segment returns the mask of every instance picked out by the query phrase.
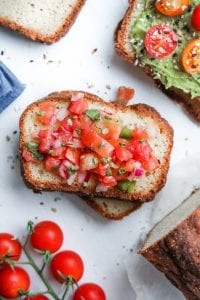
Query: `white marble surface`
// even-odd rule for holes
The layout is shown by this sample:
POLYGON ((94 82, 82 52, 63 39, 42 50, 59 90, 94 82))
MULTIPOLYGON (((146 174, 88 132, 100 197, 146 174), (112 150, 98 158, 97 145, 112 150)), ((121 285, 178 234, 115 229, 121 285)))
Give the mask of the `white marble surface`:
MULTIPOLYGON (((143 76, 143 74, 121 59, 115 54, 113 44, 113 33, 127 6, 127 0, 100 0, 88 0, 74 25, 66 36, 58 42, 50 46, 32 42, 8 30, 0 28, 0 51, 4 51, 4 55, 0 59, 16 74, 19 79, 27 85, 25 92, 0 115, 0 153, 1 157, 0 172, 0 230, 11 232, 18 237, 22 236, 28 220, 35 220, 52 219, 59 223, 65 233, 65 242, 62 248, 73 249, 78 251, 85 261, 85 273, 81 282, 92 281, 97 282, 103 286, 109 300, 131 300, 136 298, 128 279, 126 267, 124 261, 132 256, 130 249, 136 250, 141 239, 149 229, 149 222, 153 210, 160 201, 164 202, 169 191, 165 188, 154 202, 146 204, 138 211, 120 222, 108 221, 104 220, 73 195, 67 195, 56 193, 35 194, 26 188, 20 175, 19 163, 15 158, 18 152, 18 123, 20 114, 28 104, 56 90, 71 89, 81 89, 95 93, 107 100, 114 98, 117 87, 123 85, 134 87, 136 92, 133 102, 143 102, 153 106, 170 122, 174 129, 174 145, 171 163, 173 165, 184 159, 188 158, 200 150, 199 135, 199 127, 186 116, 181 109, 153 86, 150 80, 143 76), (98 48, 96 52, 92 54, 94 48, 98 48), (58 197, 62 200, 54 201, 58 197), (112 89, 107 89, 109 84, 112 89), (7 136, 11 138, 7 142, 7 136), (17 134, 13 134, 16 129, 17 134)), ((39 280, 33 275, 32 288, 36 290, 39 288, 39 280)), ((149 288, 148 297, 138 299, 152 300, 156 298, 149 288)), ((183 167, 183 172, 191 178, 192 174, 188 172, 188 168, 183 167)), ((172 300, 179 300, 178 293, 172 300)), ((160 281, 161 276, 157 276, 156 280, 160 281)), ((164 280, 166 285, 171 286, 164 280)), ((165 293, 165 286, 162 291, 165 293)))

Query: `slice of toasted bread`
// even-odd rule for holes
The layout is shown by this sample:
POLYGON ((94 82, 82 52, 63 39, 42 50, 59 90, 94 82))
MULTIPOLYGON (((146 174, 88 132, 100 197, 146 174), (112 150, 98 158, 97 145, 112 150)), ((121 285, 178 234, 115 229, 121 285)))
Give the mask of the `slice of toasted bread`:
MULTIPOLYGON (((84 201, 84 202, 98 213, 105 218, 112 220, 121 220, 125 217, 129 215, 136 210, 140 208, 142 204, 137 202, 124 201, 113 199, 101 198, 95 197, 91 198, 91 197, 80 196, 80 199, 84 201)), ((119 94, 118 96, 117 94, 117 99, 112 102, 115 103, 119 104, 123 106, 126 106, 128 101, 123 100, 119 98, 118 99, 119 94)), ((51 95, 55 100, 55 97, 60 97, 62 93, 56 93, 56 92, 51 94, 51 95)), ((65 92, 63 92, 63 96, 65 96, 65 92)))
POLYGON ((200 277, 199 271, 200 263, 199 257, 200 249, 200 190, 196 190, 193 194, 174 210, 161 220, 149 233, 139 252, 141 254, 148 260, 159 270, 164 273, 169 280, 178 288, 182 291, 186 298, 192 300, 200 299, 200 290, 199 292, 200 277))
POLYGON ((30 1, 26 0, 22 1, 8 0, 2 0, 0 3, 0 25, 8 27, 11 29, 19 32, 31 39, 47 43, 52 43, 58 40, 69 30, 85 1, 86 0, 52 0, 44 1, 36 0, 30 1))
MULTIPOLYGON (((130 34, 134 18, 139 12, 139 10, 145 2, 143 4, 141 0, 129 0, 129 6, 123 18, 119 24, 115 32, 115 48, 117 52, 122 58, 131 63, 138 65, 134 51, 130 41, 130 34)), ((193 99, 189 93, 186 93, 182 90, 175 87, 166 88, 159 79, 154 79, 153 74, 151 68, 147 65, 143 64, 139 64, 139 68, 141 68, 145 73, 147 75, 152 78, 157 87, 161 89, 164 93, 181 105, 185 110, 195 121, 200 122, 200 96, 194 97, 193 99)))
MULTIPOLYGON (((94 189, 84 187, 76 181, 72 185, 68 185, 66 181, 58 176, 46 171, 45 170, 42 162, 36 164, 32 162, 27 162, 22 158, 21 163, 23 176, 28 186, 35 190, 40 191, 46 190, 53 191, 73 192, 92 197, 101 197, 132 201, 138 201, 143 202, 152 200, 157 192, 162 188, 165 183, 169 166, 170 156, 173 143, 173 131, 167 121, 163 119, 157 111, 148 105, 142 104, 138 104, 127 107, 124 107, 105 102, 97 96, 85 92, 81 92, 87 101, 89 108, 93 108, 106 111, 113 114, 123 122, 123 126, 127 125, 131 128, 135 128, 137 126, 141 126, 151 130, 154 134, 150 142, 153 151, 159 162, 159 166, 154 171, 147 173, 139 179, 138 178, 135 188, 130 192, 125 192, 115 187, 111 187, 105 192, 98 192, 94 189)), ((65 91, 54 97, 52 95, 29 105, 20 118, 20 153, 22 157, 23 149, 26 143, 32 141, 32 134, 37 130, 48 128, 48 126, 44 126, 36 123, 35 118, 39 104, 43 101, 48 101, 56 103, 56 109, 59 110, 60 108, 67 107, 71 102, 72 95, 76 95, 78 91, 65 91)))
POLYGON ((88 205, 105 218, 113 220, 120 220, 129 215, 136 210, 140 208, 142 204, 137 201, 132 202, 130 201, 125 201, 114 199, 100 198, 96 197, 92 198, 88 197, 81 197, 81 199, 85 201, 88 205))

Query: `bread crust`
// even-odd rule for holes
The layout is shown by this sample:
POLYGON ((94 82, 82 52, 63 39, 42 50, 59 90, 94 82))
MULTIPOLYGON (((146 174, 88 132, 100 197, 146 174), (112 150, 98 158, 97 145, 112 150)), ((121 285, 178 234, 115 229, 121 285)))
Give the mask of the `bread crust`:
MULTIPOLYGON (((123 212, 110 212, 110 211, 107 206, 107 204, 102 197, 102 205, 99 205, 94 199, 87 197, 82 196, 81 199, 85 201, 89 206, 99 213, 105 218, 113 220, 121 220, 126 216, 127 216, 133 212, 138 209, 142 206, 142 203, 136 202, 128 202, 129 206, 125 209, 124 207, 123 212), (131 208, 130 206, 131 203, 131 208)), ((119 203, 123 201, 121 200, 114 199, 117 200, 119 203)), ((112 199, 109 199, 109 201, 112 201, 112 199)))
MULTIPOLYGON (((180 104, 185 111, 192 119, 198 123, 200 122, 200 96, 196 97, 192 99, 190 94, 186 93, 180 89, 173 87, 166 89, 160 80, 156 79, 156 81, 153 77, 152 71, 150 67, 146 65, 140 65, 135 67, 142 69, 144 73, 148 76, 153 80, 155 85, 160 89, 168 96, 177 103, 180 104)), ((136 5, 137 0, 129 0, 129 6, 123 18, 119 23, 116 29, 115 34, 114 43, 116 52, 125 60, 133 64, 136 64, 136 58, 133 49, 129 40, 130 29, 132 22, 132 15, 136 5)))
MULTIPOLYGON (((164 273, 169 280, 179 289, 181 290, 187 299, 191 300, 195 300, 200 299, 200 207, 199 207, 173 230, 169 233, 163 238, 151 246, 145 249, 141 248, 139 252, 141 254, 155 266, 159 270, 164 273)), ((149 235, 152 233, 150 231, 149 235)))
POLYGON ((106 192, 96 193, 96 192, 86 188, 82 188, 76 183, 71 186, 67 185, 66 181, 58 177, 56 180, 43 182, 38 178, 33 178, 31 171, 31 163, 28 163, 21 159, 22 174, 26 184, 34 190, 39 191, 47 190, 52 191, 73 192, 83 194, 84 196, 109 198, 132 201, 141 201, 139 202, 152 201, 156 193, 163 187, 166 181, 169 166, 171 150, 173 145, 173 130, 167 121, 163 119, 155 109, 145 104, 137 104, 126 107, 111 103, 106 102, 97 96, 92 94, 81 91, 65 91, 58 94, 57 92, 51 94, 47 97, 40 100, 29 105, 21 116, 19 125, 20 129, 20 153, 22 158, 22 150, 26 141, 25 132, 26 116, 42 101, 49 100, 58 103, 69 102, 72 94, 79 92, 84 93, 84 97, 92 103, 93 102, 115 110, 120 110, 125 113, 133 110, 137 114, 141 115, 141 117, 149 117, 155 121, 160 131, 165 133, 167 140, 167 144, 160 167, 156 171, 156 180, 152 187, 147 190, 149 191, 135 191, 131 193, 126 193, 115 188, 111 188, 106 192))
POLYGON ((53 43, 57 41, 66 34, 75 21, 80 11, 86 0, 77 0, 77 3, 73 8, 70 14, 70 15, 67 16, 65 21, 56 32, 52 35, 47 36, 40 33, 39 31, 27 28, 23 26, 16 22, 8 20, 5 18, 0 17, 0 25, 7 27, 22 34, 28 38, 32 40, 42 42, 48 44, 49 44, 53 43))

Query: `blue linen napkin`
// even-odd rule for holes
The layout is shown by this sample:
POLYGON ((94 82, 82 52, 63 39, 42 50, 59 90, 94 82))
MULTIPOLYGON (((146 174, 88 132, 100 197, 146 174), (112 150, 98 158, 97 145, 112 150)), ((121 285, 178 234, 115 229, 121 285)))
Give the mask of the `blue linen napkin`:
POLYGON ((13 101, 22 93, 25 88, 25 85, 21 83, 11 71, 0 61, 0 112, 1 112, 13 101))

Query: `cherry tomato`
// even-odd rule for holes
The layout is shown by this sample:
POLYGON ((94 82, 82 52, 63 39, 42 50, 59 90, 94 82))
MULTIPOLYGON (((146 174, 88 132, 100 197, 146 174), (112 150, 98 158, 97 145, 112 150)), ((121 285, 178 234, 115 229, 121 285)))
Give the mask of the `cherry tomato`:
POLYGON ((51 261, 50 267, 53 275, 55 279, 59 282, 64 282, 64 278, 62 277, 72 277, 74 281, 79 281, 83 274, 84 270, 84 266, 83 262, 81 258, 76 252, 68 250, 69 251, 63 251, 56 254, 51 261))
POLYGON ((79 286, 75 292, 74 297, 73 295, 73 300, 106 300, 106 296, 105 293, 102 288, 98 285, 94 283, 84 283, 86 284, 82 284, 80 287, 79 286))
POLYGON ((171 16, 171 17, 180 15, 181 14, 187 9, 190 4, 190 0, 157 0, 155 4, 156 9, 162 14, 167 16, 171 16))
POLYGON ((200 72, 200 38, 191 41, 187 44, 183 51, 181 59, 184 70, 188 73, 192 75, 199 74, 200 72))
POLYGON ((144 41, 146 49, 149 55, 155 58, 164 58, 168 56, 174 51, 177 46, 177 38, 176 34, 170 26, 166 25, 153 25, 147 32, 145 36, 145 40, 144 41))
POLYGON ((55 112, 55 103, 54 103, 51 101, 46 101, 38 104, 37 120, 44 125, 48 125, 50 123, 55 112))
POLYGON ((55 223, 51 221, 43 221, 37 224, 36 224, 30 237, 30 241, 32 246, 36 249, 42 251, 48 251, 52 253, 56 252, 61 246, 63 242, 63 233, 60 227, 55 223))
POLYGON ((78 100, 71 103, 69 107, 69 111, 74 114, 80 115, 88 109, 88 104, 86 99, 82 98, 78 100))
POLYGON ((0 233, 0 260, 5 256, 6 256, 12 260, 17 261, 18 261, 20 257, 22 252, 22 248, 20 244, 14 237, 14 236, 8 233, 0 233))
POLYGON ((193 12, 191 22, 192 26, 195 30, 200 31, 200 4, 196 6, 193 12))
POLYGON ((123 87, 119 87, 118 89, 117 96, 117 100, 116 98, 115 103, 126 106, 128 103, 133 97, 135 93, 134 89, 132 88, 130 88, 122 86, 123 87))
POLYGON ((28 274, 25 270, 20 267, 17 266, 13 267, 7 266, 0 270, 0 295, 7 298, 16 299, 19 295, 19 290, 28 291, 30 284, 30 279, 28 274))
POLYGON ((39 295, 29 296, 22 299, 26 300, 48 300, 50 299, 46 296, 41 294, 37 294, 39 295))

